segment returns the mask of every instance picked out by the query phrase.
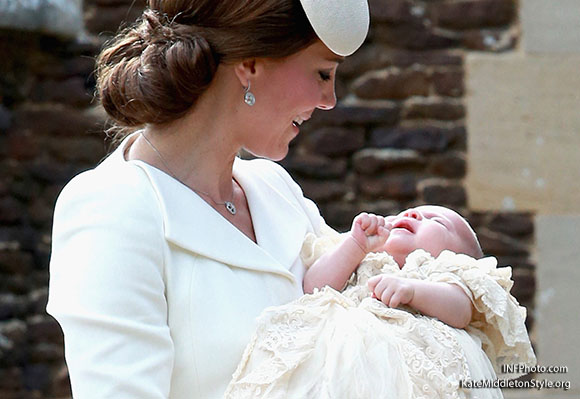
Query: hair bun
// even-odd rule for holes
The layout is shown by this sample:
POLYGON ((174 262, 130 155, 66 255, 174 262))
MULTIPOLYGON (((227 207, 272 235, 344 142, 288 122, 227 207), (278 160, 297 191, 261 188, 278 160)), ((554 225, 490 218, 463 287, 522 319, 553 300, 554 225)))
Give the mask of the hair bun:
POLYGON ((141 20, 127 30, 100 55, 98 61, 98 90, 102 104, 109 115, 121 125, 133 127, 149 123, 165 123, 183 116, 194 104, 211 82, 217 68, 216 55, 200 29, 195 26, 178 24, 168 21, 166 17, 153 10, 145 10, 141 20))

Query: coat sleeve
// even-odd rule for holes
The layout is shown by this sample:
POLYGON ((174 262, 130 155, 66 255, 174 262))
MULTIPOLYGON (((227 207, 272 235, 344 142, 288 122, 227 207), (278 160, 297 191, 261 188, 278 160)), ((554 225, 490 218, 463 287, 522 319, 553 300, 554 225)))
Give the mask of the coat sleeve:
POLYGON ((124 178, 97 170, 83 173, 68 184, 59 197, 55 210, 50 275, 48 312, 61 324, 65 337, 65 354, 70 376, 74 398, 167 398, 169 394, 173 362, 173 345, 168 328, 163 265, 164 255, 163 225, 157 198, 144 173, 138 167, 129 167, 124 178))

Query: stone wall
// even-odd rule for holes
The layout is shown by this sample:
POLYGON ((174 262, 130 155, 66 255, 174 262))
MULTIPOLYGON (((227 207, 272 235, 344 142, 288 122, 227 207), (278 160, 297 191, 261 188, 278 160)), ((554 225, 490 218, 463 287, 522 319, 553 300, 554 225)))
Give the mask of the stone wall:
MULTIPOLYGON (((303 128, 284 164, 302 186, 306 194, 317 202, 328 223, 341 230, 347 229, 354 215, 363 210, 387 214, 418 204, 434 203, 452 206, 467 216, 477 231, 485 252, 499 257, 501 263, 514 265, 514 296, 531 309, 535 287, 533 252, 534 222, 531 214, 520 212, 471 212, 463 180, 470 163, 466 156, 464 57, 468 51, 503 52, 513 50, 518 38, 515 0, 371 0, 372 22, 371 34, 362 49, 340 66, 337 87, 340 102, 334 111, 317 113, 303 128)), ((45 313, 52 209, 59 191, 72 176, 95 165, 107 152, 103 142, 105 118, 92 99, 94 57, 103 41, 115 31, 121 21, 135 19, 143 2, 130 0, 85 0, 85 24, 89 34, 81 40, 64 40, 40 34, 8 30, 0 31, 0 149, 0 398, 70 398, 59 325, 45 313)))

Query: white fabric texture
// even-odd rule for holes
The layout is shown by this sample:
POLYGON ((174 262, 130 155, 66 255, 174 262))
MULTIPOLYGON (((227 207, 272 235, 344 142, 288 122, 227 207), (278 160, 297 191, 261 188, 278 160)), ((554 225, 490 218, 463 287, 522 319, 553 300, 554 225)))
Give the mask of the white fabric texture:
MULTIPOLYGON (((424 251, 418 250, 409 256, 402 270, 387 253, 369 254, 361 264, 345 290, 340 293, 328 287, 283 306, 269 308, 261 315, 258 326, 226 391, 226 398, 352 398, 366 397, 423 398, 502 398, 500 389, 475 389, 470 391, 460 387, 460 380, 493 380, 503 362, 535 365, 535 359, 524 324, 525 314, 509 292, 511 272, 509 268, 496 269, 492 257, 479 260, 445 251, 436 259, 424 251), (453 328, 433 318, 421 315, 409 308, 391 309, 371 297, 366 284, 370 277, 381 272, 410 278, 457 283, 469 294, 477 311, 467 330, 453 328)), ((305 264, 309 265, 343 238, 337 234, 328 232, 322 237, 307 236, 302 253, 305 264)))
POLYGON ((255 319, 266 307, 288 303, 302 295, 302 280, 305 268, 298 254, 307 233, 319 234, 324 223, 315 205, 305 198, 297 185, 279 165, 266 160, 234 161, 234 176, 246 193, 258 245, 249 239, 192 191, 158 169, 139 161, 125 161, 123 151, 136 136, 131 136, 99 166, 74 178, 59 195, 54 218, 48 311, 62 326, 65 336, 65 351, 74 398, 139 399, 166 398, 176 399, 221 398, 255 326, 255 319))

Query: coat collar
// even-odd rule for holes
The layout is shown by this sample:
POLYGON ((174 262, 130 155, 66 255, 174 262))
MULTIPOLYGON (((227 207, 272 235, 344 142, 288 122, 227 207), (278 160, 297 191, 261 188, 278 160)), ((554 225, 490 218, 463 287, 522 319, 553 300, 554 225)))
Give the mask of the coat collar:
MULTIPOLYGON (((277 185, 249 161, 235 159, 233 172, 234 176, 245 192, 253 223, 257 244, 255 243, 228 221, 193 191, 162 171, 142 161, 128 161, 144 169, 158 196, 164 221, 164 233, 168 241, 184 249, 232 266, 254 270, 279 274, 295 281, 295 277, 289 270, 296 260, 308 229, 308 220, 277 185)), ((119 157, 121 162, 125 162, 123 155, 124 142, 114 155, 119 157)))

